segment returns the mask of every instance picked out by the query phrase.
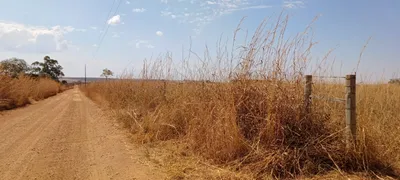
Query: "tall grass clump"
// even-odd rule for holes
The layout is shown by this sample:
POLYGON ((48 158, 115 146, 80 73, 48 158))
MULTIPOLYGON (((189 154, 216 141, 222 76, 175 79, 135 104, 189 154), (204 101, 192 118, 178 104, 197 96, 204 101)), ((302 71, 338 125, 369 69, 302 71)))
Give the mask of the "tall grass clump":
POLYGON ((63 90, 63 89, 59 83, 53 80, 46 78, 34 78, 27 76, 21 76, 14 78, 7 76, 0 76, 0 110, 10 109, 28 104, 32 101, 42 100, 43 99, 55 95, 63 90))
MULTIPOLYGON (((311 63, 311 51, 315 43, 308 28, 292 37, 285 37, 288 18, 281 18, 274 24, 269 24, 265 21, 257 28, 250 40, 239 46, 236 41, 240 25, 235 32, 232 45, 218 43, 217 53, 214 58, 206 48, 203 58, 191 51, 189 57, 184 59, 180 68, 173 67, 172 59, 169 54, 164 58, 158 59, 152 63, 145 62, 141 75, 137 79, 124 77, 118 80, 90 84, 82 90, 91 98, 104 104, 135 135, 137 141, 144 143, 157 141, 178 140, 183 144, 187 144, 188 150, 204 157, 217 164, 226 165, 236 170, 250 173, 255 178, 293 178, 324 174, 330 171, 342 173, 363 173, 367 174, 395 176, 396 163, 400 163, 398 143, 388 139, 399 140, 400 136, 395 130, 400 122, 400 117, 394 110, 400 107, 400 98, 394 98, 399 87, 382 85, 362 86, 358 88, 359 140, 354 148, 347 148, 343 137, 344 105, 316 101, 312 107, 312 113, 306 114, 303 107, 304 76, 311 63), (192 63, 194 57, 198 59, 198 63, 192 63), (389 97, 392 108, 386 101, 389 97)), ((326 86, 318 83, 314 85, 317 92, 333 95, 343 92, 344 86, 328 82, 326 86)))

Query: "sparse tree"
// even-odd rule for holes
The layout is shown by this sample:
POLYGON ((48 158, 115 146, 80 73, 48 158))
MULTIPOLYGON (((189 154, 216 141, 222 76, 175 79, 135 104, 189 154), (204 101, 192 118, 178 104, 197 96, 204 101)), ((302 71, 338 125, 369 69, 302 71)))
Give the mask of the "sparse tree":
POLYGON ((101 77, 105 77, 107 81, 108 79, 108 77, 113 76, 113 72, 110 70, 106 68, 107 69, 103 69, 103 71, 101 75, 101 77))
POLYGON ((63 67, 60 65, 59 65, 57 60, 53 59, 52 60, 49 56, 45 56, 44 58, 44 62, 43 63, 41 62, 35 61, 37 62, 32 63, 32 73, 41 76, 47 76, 51 78, 56 81, 59 81, 59 77, 65 76, 64 75, 63 71, 62 73, 63 67))
POLYGON ((0 62, 0 74, 10 76, 14 78, 21 74, 24 74, 29 71, 29 67, 26 62, 25 60, 16 58, 9 58, 11 59, 7 59, 0 62))

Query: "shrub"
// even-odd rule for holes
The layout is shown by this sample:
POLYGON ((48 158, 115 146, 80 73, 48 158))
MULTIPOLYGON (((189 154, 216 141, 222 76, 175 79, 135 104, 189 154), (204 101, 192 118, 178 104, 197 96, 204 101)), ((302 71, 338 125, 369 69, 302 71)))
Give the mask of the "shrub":
POLYGON ((61 85, 55 81, 50 79, 44 78, 34 78, 27 76, 22 75, 15 78, 12 78, 8 76, 0 76, 0 110, 9 109, 21 106, 28 104, 33 100, 37 101, 55 95, 61 91, 61 85))

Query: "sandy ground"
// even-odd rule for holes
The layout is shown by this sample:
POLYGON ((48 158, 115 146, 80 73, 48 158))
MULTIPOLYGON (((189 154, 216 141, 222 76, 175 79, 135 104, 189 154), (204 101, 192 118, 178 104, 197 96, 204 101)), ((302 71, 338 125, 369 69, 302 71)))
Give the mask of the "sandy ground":
POLYGON ((118 127, 118 123, 108 119, 96 105, 76 88, 26 107, 4 112, 0 116, 0 180, 17 179, 130 179, 165 179, 165 174, 154 164, 146 158, 146 153, 131 143, 125 131, 118 127))

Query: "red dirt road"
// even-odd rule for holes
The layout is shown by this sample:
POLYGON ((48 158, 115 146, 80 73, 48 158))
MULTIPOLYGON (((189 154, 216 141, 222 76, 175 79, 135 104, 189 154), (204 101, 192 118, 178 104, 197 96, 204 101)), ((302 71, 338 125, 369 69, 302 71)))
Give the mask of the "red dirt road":
POLYGON ((119 128, 118 124, 106 118, 98 107, 76 88, 32 105, 14 110, 4 112, 0 117, 0 180, 17 179, 130 179, 165 179, 164 175, 156 166, 146 159, 144 151, 131 144, 126 132, 119 128))

